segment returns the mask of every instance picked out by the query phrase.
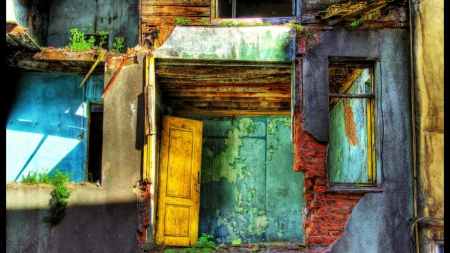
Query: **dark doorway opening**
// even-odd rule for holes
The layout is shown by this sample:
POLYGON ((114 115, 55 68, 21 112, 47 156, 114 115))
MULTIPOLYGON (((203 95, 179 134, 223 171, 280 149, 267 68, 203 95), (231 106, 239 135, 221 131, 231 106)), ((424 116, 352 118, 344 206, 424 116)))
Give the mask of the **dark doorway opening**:
POLYGON ((91 103, 89 107, 89 134, 88 155, 87 178, 89 182, 101 183, 102 173, 102 147, 103 125, 103 104, 91 103))

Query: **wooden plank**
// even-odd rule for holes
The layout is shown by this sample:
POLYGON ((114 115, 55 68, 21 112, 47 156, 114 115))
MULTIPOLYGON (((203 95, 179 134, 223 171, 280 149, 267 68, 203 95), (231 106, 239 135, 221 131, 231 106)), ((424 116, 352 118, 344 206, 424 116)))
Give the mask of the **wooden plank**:
MULTIPOLYGON (((39 60, 34 60, 30 58, 12 57, 6 57, 6 66, 11 67, 15 69, 33 72, 50 72, 69 73, 73 73, 77 74, 84 75, 88 72, 94 62, 95 61, 79 61, 39 60)), ((92 74, 97 75, 104 74, 104 62, 100 62, 93 71, 92 74)))
POLYGON ((165 96, 164 99, 166 101, 175 101, 192 102, 196 102, 200 101, 201 102, 212 102, 210 103, 219 102, 285 102, 290 101, 285 97, 261 97, 263 96, 253 97, 232 96, 227 97, 223 96, 219 97, 206 97, 202 96, 194 97, 183 97, 177 96, 173 97, 169 96, 165 96))
POLYGON ((290 76, 283 75, 279 76, 268 76, 260 75, 262 76, 250 77, 211 77, 207 78, 203 77, 191 77, 185 78, 181 77, 173 78, 165 78, 157 77, 157 81, 161 86, 165 83, 192 83, 197 82, 201 83, 222 84, 227 84, 231 83, 236 84, 257 83, 266 84, 275 84, 290 83, 290 76))
POLYGON ((227 108, 231 107, 242 108, 275 108, 273 107, 282 108, 286 108, 284 109, 290 108, 290 104, 289 101, 285 102, 284 101, 276 102, 268 101, 246 102, 227 101, 211 102, 213 103, 206 101, 192 101, 190 102, 186 102, 189 106, 198 107, 205 107, 211 106, 215 108, 227 108))
POLYGON ((181 98, 185 99, 189 98, 196 99, 210 99, 214 101, 224 100, 228 100, 232 101, 243 97, 247 97, 251 98, 260 97, 265 99, 274 98, 280 99, 285 98, 290 98, 290 92, 289 94, 278 92, 265 93, 249 92, 243 92, 239 93, 231 92, 211 92, 207 93, 203 92, 165 92, 165 97, 172 98, 181 98))
POLYGON ((142 0, 142 6, 208 6, 208 8, 211 4, 211 0, 142 0))
POLYGON ((225 86, 217 85, 205 87, 180 85, 173 86, 165 85, 163 87, 164 92, 271 92, 290 93, 290 85, 288 84, 283 85, 279 86, 280 85, 269 84, 271 85, 253 86, 244 86, 246 85, 238 86, 225 86))
POLYGON ((211 110, 191 109, 176 109, 174 112, 175 117, 176 116, 190 115, 203 116, 236 116, 240 115, 251 116, 261 116, 276 115, 283 116, 281 115, 289 116, 291 112, 289 111, 291 110, 228 110, 211 110))
POLYGON ((168 59, 162 58, 155 58, 156 67, 165 66, 169 66, 173 67, 176 66, 195 67, 193 66, 199 67, 203 66, 204 67, 212 67, 216 68, 225 67, 251 68, 280 68, 280 69, 284 68, 291 69, 292 62, 266 62, 244 61, 234 61, 212 60, 202 60, 196 59, 192 60, 186 59, 180 59, 172 58, 168 59))
POLYGON ((187 83, 164 83, 161 82, 157 83, 166 89, 173 89, 187 87, 193 87, 191 88, 200 87, 210 88, 225 87, 242 87, 261 88, 266 89, 266 87, 270 89, 271 88, 290 88, 290 84, 288 83, 270 83, 266 84, 258 83, 236 83, 225 85, 218 83, 197 82, 187 83))
POLYGON ((208 7, 194 7, 174 6, 143 6, 142 9, 142 16, 162 16, 185 17, 209 17, 210 15, 210 8, 208 7))
POLYGON ((190 25, 205 25, 200 22, 200 20, 205 19, 207 20, 207 24, 210 24, 211 21, 209 16, 199 17, 186 17, 166 16, 141 16, 141 18, 143 22, 147 26, 174 26, 175 24, 175 18, 185 18, 190 20, 189 26, 190 25))
MULTIPOLYGON (((387 4, 387 0, 382 0, 368 6, 365 6, 362 8, 357 9, 357 10, 347 14, 347 15, 335 19, 328 22, 328 25, 332 26, 342 21, 344 21, 357 16, 365 13, 380 7, 380 6, 384 6, 387 4)), ((389 2, 391 1, 393 0, 389 0, 389 2)))
POLYGON ((278 76, 283 75, 290 76, 291 69, 287 68, 282 68, 251 66, 217 66, 213 65, 209 66, 197 66, 175 65, 166 66, 162 65, 157 65, 155 71, 156 75, 159 77, 195 76, 212 77, 231 77, 229 76, 238 77, 265 76, 276 75, 278 76))

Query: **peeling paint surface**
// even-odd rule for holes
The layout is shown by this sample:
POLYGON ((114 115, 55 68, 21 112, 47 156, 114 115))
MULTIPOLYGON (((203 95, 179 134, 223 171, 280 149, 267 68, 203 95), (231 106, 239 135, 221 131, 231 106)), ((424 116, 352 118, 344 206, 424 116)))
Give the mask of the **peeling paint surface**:
POLYGON ((104 80, 103 76, 91 76, 82 88, 77 88, 83 77, 78 75, 54 73, 22 73, 12 75, 14 85, 16 90, 11 103, 11 109, 7 113, 6 136, 7 136, 6 149, 7 162, 6 167, 6 182, 20 181, 27 173, 51 171, 56 168, 71 174, 70 180, 74 182, 84 182, 86 178, 86 173, 88 126, 87 108, 90 101, 103 102, 101 98, 104 80))
POLYGON ((277 26, 236 27, 214 27, 192 26, 176 26, 164 44, 155 51, 155 58, 192 59, 236 60, 241 61, 275 61, 288 62, 293 60, 295 55, 293 48, 295 41, 295 30, 287 26, 277 26))
POLYGON ((291 141, 290 117, 271 117, 237 117, 233 120, 228 117, 195 117, 204 122, 203 139, 199 234, 204 233, 212 234, 217 243, 231 244, 234 239, 241 239, 243 243, 292 241, 303 242, 303 234, 301 212, 301 206, 305 201, 302 195, 303 183, 303 173, 293 172, 293 145, 291 141))

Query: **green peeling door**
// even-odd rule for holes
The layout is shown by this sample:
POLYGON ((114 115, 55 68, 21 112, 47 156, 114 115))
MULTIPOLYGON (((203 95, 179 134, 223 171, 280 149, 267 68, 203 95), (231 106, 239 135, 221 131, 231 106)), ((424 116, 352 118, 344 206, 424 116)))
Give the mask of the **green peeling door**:
POLYGON ((157 217, 156 240, 156 245, 175 246, 192 246, 198 240, 200 184, 200 175, 202 148, 202 135, 203 125, 202 121, 174 117, 165 115, 163 119, 163 126, 161 144, 161 161, 159 175, 159 184, 157 217))
POLYGON ((303 188, 303 173, 293 171, 293 144, 291 140, 291 118, 287 116, 273 116, 249 117, 241 116, 239 117, 190 117, 203 122, 203 140, 199 234, 205 233, 213 235, 217 243, 231 244, 234 240, 241 243, 272 242, 303 242, 302 209, 305 200, 302 194, 303 188))

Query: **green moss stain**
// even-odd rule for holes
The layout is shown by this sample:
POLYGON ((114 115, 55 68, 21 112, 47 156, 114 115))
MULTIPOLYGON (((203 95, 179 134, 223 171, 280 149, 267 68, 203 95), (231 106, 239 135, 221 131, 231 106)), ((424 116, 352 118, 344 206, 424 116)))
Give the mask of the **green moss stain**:
POLYGON ((267 216, 264 215, 266 211, 255 209, 250 210, 251 218, 250 224, 248 227, 248 232, 255 235, 260 236, 264 233, 266 228, 268 227, 269 223, 267 216))
POLYGON ((204 170, 201 181, 202 184, 213 181, 220 181, 221 177, 226 178, 229 183, 236 183, 236 180, 245 178, 243 170, 247 169, 247 164, 243 163, 235 163, 236 160, 244 161, 247 159, 239 156, 239 150, 242 146, 242 137, 247 136, 255 131, 257 127, 255 123, 249 118, 244 118, 239 120, 237 125, 230 132, 226 133, 227 137, 225 141, 226 149, 214 157, 214 151, 208 148, 203 148, 203 163, 207 162, 208 166, 212 166, 212 169, 204 170))
POLYGON ((252 200, 254 193, 255 195, 256 189, 255 190, 254 188, 250 190, 247 195, 247 201, 250 202, 252 200))
POLYGON ((277 130, 278 132, 278 125, 283 125, 289 128, 290 130, 291 126, 291 121, 289 117, 276 117, 278 118, 273 118, 269 120, 267 128, 267 133, 270 135, 274 135, 277 130))
POLYGON ((244 209, 242 205, 242 194, 240 193, 238 188, 236 187, 234 191, 235 208, 235 211, 239 213, 242 212, 244 212, 244 209))

